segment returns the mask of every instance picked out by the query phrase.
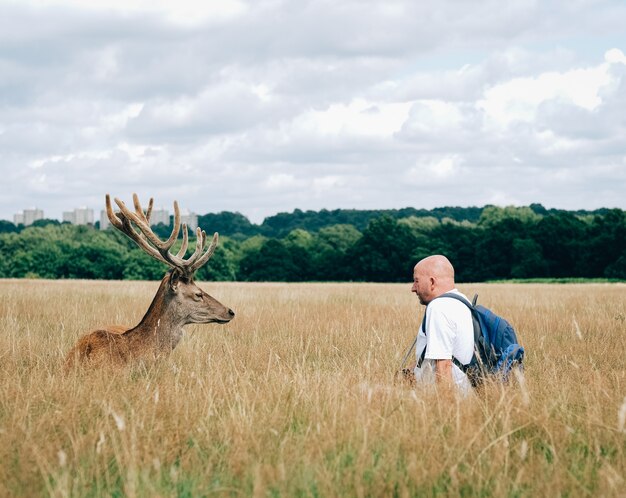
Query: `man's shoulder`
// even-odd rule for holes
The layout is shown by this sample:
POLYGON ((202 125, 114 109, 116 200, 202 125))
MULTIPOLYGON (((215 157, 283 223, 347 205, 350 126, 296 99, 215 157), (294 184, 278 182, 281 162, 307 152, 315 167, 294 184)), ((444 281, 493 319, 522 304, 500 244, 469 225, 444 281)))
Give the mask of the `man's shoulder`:
POLYGON ((455 289, 455 290, 443 294, 432 301, 429 305, 429 312, 435 315, 449 315, 460 316, 471 315, 470 310, 466 304, 460 300, 445 294, 453 294, 462 298, 465 302, 469 303, 467 297, 455 289))
POLYGON ((470 300, 462 293, 455 288, 440 295, 431 302, 428 306, 439 307, 445 307, 453 303, 457 303, 466 307, 466 303, 470 304, 470 300), (458 298, 462 298, 463 302, 458 299, 458 298))

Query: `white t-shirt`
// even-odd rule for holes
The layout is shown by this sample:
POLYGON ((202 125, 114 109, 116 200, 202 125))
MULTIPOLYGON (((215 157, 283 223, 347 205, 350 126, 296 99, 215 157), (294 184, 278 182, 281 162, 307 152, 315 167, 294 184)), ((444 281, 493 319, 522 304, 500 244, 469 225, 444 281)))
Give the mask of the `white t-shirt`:
MULTIPOLYGON (((415 367, 414 372, 417 382, 435 383, 435 360, 450 359, 454 356, 462 364, 468 364, 472 358, 474 346, 474 340, 473 323, 470 309, 463 303, 453 298, 442 297, 434 300, 428 305, 426 316, 426 334, 420 325, 416 346, 416 357, 418 362, 425 348, 427 349, 421 368, 415 367)), ((452 363, 452 375, 455 383, 462 393, 470 393, 471 385, 465 373, 452 363)), ((468 299, 455 288, 451 292, 468 299)))

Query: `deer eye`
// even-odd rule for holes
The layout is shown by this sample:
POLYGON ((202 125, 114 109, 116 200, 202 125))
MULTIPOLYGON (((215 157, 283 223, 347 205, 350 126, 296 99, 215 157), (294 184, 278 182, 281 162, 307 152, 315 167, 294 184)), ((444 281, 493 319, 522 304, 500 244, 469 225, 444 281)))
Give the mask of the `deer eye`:
POLYGON ((203 299, 203 293, 201 291, 194 293, 194 298, 199 301, 203 299))

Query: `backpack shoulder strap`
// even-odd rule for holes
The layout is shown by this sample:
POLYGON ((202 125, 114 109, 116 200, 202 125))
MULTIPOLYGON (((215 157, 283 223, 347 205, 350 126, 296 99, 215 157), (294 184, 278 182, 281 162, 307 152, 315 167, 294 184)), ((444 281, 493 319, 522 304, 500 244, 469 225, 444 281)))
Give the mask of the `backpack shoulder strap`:
MULTIPOLYGON (((466 373, 469 368, 469 364, 465 365, 460 362, 456 357, 452 356, 452 360, 453 364, 457 366, 462 372, 466 373)), ((424 347, 416 365, 417 368, 421 368, 422 365, 425 358, 426 351, 426 347, 424 347)))
MULTIPOLYGON (((416 364, 417 368, 421 368, 422 365, 424 360, 427 346, 425 346, 416 364)), ((424 333, 426 336, 426 320, 427 306, 424 312, 424 315, 421 326, 421 329, 424 333)), ((417 342, 417 337, 416 340, 417 342)))
MULTIPOLYGON (((463 297, 457 294, 451 292, 449 293, 445 293, 435 298, 436 299, 444 297, 449 297, 457 300, 462 302, 472 310, 473 310, 477 300, 478 296, 476 293, 474 297, 472 303, 463 297)), ((457 358, 453 356, 451 361, 460 369, 465 373, 467 372, 469 365, 465 365, 460 362, 457 358)), ((425 346, 417 362, 417 367, 420 368, 425 358, 426 348, 425 346)), ((427 306, 425 311, 424 316, 421 327, 426 335, 426 317, 428 306, 427 306)))
POLYGON ((442 298, 443 297, 447 297, 455 299, 465 304, 468 308, 473 309, 474 309, 478 297, 477 293, 474 297, 472 302, 471 302, 462 296, 458 294, 450 292, 441 295, 434 299, 442 298))

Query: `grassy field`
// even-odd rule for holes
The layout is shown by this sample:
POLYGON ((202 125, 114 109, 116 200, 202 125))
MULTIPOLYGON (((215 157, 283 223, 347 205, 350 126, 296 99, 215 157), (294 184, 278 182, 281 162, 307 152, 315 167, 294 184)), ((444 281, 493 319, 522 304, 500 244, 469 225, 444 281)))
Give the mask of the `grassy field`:
POLYGON ((393 374, 412 339, 423 311, 407 285, 355 284, 201 284, 209 293, 236 311, 237 317, 228 325, 191 326, 169 359, 122 369, 62 374, 62 359, 79 336, 97 326, 116 323, 134 325, 141 319, 158 285, 153 282, 0 281, 0 496, 359 496, 626 496, 626 284, 489 284, 460 286, 469 296, 478 291, 482 303, 511 319, 527 352, 525 376, 506 389, 494 386, 467 400, 446 399, 431 389, 394 385, 393 374))

